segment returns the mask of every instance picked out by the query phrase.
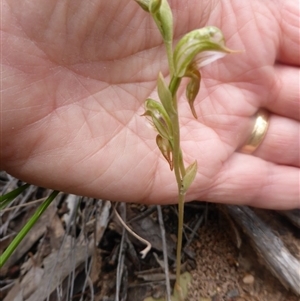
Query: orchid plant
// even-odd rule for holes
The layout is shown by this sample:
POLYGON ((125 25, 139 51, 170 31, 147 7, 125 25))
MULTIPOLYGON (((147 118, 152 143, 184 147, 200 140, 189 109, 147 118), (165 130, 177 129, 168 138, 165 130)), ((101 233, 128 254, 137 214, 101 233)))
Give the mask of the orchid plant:
POLYGON ((190 166, 185 167, 180 142, 180 132, 178 106, 178 100, 176 95, 181 82, 184 77, 189 79, 186 89, 186 97, 192 113, 195 118, 198 118, 194 107, 194 103, 200 89, 201 75, 199 69, 204 66, 230 53, 234 52, 225 46, 225 42, 223 34, 217 27, 209 26, 191 31, 183 36, 176 45, 173 51, 173 18, 171 10, 167 0, 135 0, 142 8, 152 16, 160 32, 165 45, 168 59, 170 78, 168 84, 161 73, 158 74, 157 85, 157 91, 160 102, 149 98, 145 101, 145 112, 143 115, 149 118, 153 126, 158 133, 156 137, 156 143, 160 151, 169 164, 171 171, 174 171, 178 188, 178 230, 175 292, 171 299, 181 301, 185 299, 180 276, 181 270, 181 259, 182 239, 183 221, 185 197, 187 191, 193 182, 197 172, 197 163, 196 159, 190 166))
MULTIPOLYGON (((151 15, 159 30, 166 48, 166 53, 168 59, 170 78, 168 83, 161 73, 158 74, 157 85, 158 96, 160 101, 148 98, 145 102, 145 112, 143 115, 149 118, 155 129, 158 133, 156 137, 156 143, 160 151, 168 163, 171 171, 174 171, 175 176, 178 188, 178 230, 177 251, 176 268, 176 281, 174 293, 171 297, 171 301, 183 301, 187 294, 187 284, 190 280, 190 275, 180 275, 181 267, 181 256, 183 221, 185 197, 186 193, 196 177, 197 169, 197 161, 186 167, 184 161, 180 143, 180 132, 178 106, 177 92, 183 78, 188 78, 189 81, 186 87, 186 97, 193 115, 197 119, 196 111, 194 107, 194 103, 200 89, 201 75, 199 69, 204 66, 230 53, 235 52, 226 47, 223 34, 220 29, 210 26, 194 30, 184 35, 173 48, 174 43, 173 38, 173 19, 172 12, 167 0, 135 0, 143 9, 151 15)), ((36 212, 0 257, 0 268, 2 267, 21 241, 53 200, 59 192, 53 191, 37 210, 36 212)), ((12 200, 26 189, 29 186, 26 184, 19 188, 0 197, 0 209, 6 207, 12 200)))

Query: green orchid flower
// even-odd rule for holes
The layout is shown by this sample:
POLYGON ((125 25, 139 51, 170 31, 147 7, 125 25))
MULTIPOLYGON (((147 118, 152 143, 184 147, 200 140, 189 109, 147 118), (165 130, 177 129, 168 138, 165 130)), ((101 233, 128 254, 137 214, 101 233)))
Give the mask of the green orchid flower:
POLYGON ((185 35, 178 43, 175 48, 174 53, 174 60, 175 76, 180 78, 186 76, 188 72, 191 65, 195 66, 199 69, 204 66, 213 62, 223 57, 229 53, 235 52, 225 46, 225 40, 222 31, 216 27, 208 26, 203 28, 194 30, 185 35))
POLYGON ((164 108, 162 104, 152 99, 147 99, 145 102, 145 113, 141 116, 148 116, 150 117, 150 121, 159 134, 165 139, 171 142, 172 142, 173 138, 173 129, 171 121, 169 116, 164 108))

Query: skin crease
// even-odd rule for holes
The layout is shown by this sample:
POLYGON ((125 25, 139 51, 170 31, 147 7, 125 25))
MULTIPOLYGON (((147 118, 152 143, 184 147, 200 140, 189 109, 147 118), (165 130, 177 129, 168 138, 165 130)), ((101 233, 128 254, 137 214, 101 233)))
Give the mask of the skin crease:
MULTIPOLYGON (((177 202, 177 188, 174 176, 154 143, 156 134, 142 115, 144 100, 150 96, 156 99, 156 78, 160 69, 166 77, 168 70, 166 57, 159 33, 149 15, 133 1, 59 1, 50 0, 28 1, 4 0, 2 4, 1 41, 2 48, 1 103, 1 168, 24 181, 38 185, 67 192, 111 200, 165 204, 177 202)), ((179 105, 182 148, 187 165, 198 160, 198 173, 186 199, 194 199, 278 209, 299 208, 299 136, 299 16, 299 6, 295 0, 209 1, 175 1, 170 1, 175 21, 175 41, 190 30, 212 24, 222 29, 228 48, 245 51, 238 54, 232 54, 202 69, 201 90, 194 104, 199 119, 193 118, 184 95, 184 83, 179 91, 179 105), (240 154, 237 150, 249 136, 253 123, 253 116, 260 107, 270 110, 270 125, 264 141, 253 155, 240 154)))

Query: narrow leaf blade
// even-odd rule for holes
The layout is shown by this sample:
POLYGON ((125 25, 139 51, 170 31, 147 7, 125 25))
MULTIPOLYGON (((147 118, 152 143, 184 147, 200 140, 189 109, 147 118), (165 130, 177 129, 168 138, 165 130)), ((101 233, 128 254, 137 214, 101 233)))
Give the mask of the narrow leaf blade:
POLYGON ((169 115, 171 113, 175 113, 175 108, 174 110, 172 99, 172 95, 168 87, 165 82, 165 81, 161 72, 160 72, 158 76, 157 83, 157 89, 159 97, 167 113, 168 111, 169 115))
POLYGON ((0 196, 0 209, 2 209, 4 208, 19 195, 31 185, 29 184, 25 184, 20 187, 17 188, 10 192, 0 196))
POLYGON ((39 218, 52 202, 57 195, 58 195, 59 191, 53 191, 50 195, 38 208, 33 215, 25 225, 20 231, 7 248, 0 257, 0 268, 2 267, 17 247, 27 234, 37 221, 39 218))
POLYGON ((195 159, 195 162, 188 166, 186 170, 186 173, 182 180, 182 189, 184 193, 186 192, 193 182, 197 173, 197 162, 195 159))

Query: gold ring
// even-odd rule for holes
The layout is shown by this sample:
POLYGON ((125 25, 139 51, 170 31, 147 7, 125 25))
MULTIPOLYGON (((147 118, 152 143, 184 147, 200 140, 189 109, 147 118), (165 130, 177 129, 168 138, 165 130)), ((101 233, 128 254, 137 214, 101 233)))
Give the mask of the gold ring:
POLYGON ((248 154, 252 154, 259 146, 262 142, 266 134, 268 127, 269 123, 268 121, 269 117, 269 113, 265 110, 261 109, 256 113, 255 118, 255 123, 251 134, 249 138, 241 149, 240 152, 248 154))

